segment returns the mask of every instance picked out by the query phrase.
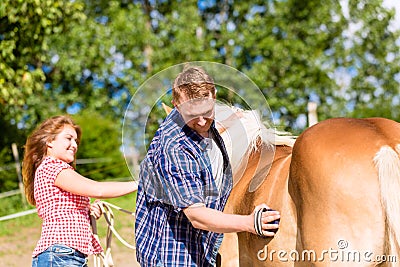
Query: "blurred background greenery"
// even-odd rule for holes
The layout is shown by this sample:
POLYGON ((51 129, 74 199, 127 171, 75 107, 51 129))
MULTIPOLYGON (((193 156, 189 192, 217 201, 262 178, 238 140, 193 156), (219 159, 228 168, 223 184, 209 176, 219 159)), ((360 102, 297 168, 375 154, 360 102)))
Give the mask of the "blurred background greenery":
MULTIPOLYGON (((319 121, 335 116, 363 117, 380 116, 400 121, 400 48, 399 29, 395 23, 395 9, 386 7, 381 0, 270 0, 266 1, 166 0, 1 0, 0 8, 0 192, 18 189, 18 181, 11 144, 16 142, 21 160, 26 137, 41 121, 50 116, 63 113, 71 114, 83 128, 83 138, 77 157, 83 161, 76 167, 80 173, 96 180, 113 179, 125 179, 131 176, 121 152, 121 131, 124 114, 131 98, 143 82, 156 73, 173 65, 189 61, 209 61, 227 64, 246 74, 263 92, 275 117, 276 127, 298 134, 307 127, 307 102, 318 102, 319 121)), ((164 114, 160 111, 151 113, 149 128, 155 129, 164 114)), ((0 212, 6 214, 12 209, 23 209, 19 198, 14 196, 9 207, 0 212)), ((220 96, 229 100, 229 95, 220 96)))

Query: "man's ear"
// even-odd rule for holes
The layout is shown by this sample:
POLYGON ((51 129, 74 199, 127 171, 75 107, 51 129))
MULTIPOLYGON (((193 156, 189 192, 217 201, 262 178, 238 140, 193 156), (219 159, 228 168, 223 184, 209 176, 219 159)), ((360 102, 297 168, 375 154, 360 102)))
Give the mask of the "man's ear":
POLYGON ((173 105, 175 109, 176 107, 176 111, 177 109, 180 113, 179 107, 180 105, 181 104, 173 100, 171 102, 173 105))

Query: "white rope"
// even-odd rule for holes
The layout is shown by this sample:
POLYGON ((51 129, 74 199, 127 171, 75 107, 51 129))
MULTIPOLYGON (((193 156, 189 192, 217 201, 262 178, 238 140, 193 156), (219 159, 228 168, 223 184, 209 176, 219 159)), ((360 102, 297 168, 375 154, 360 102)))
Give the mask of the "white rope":
MULTIPOLYGON (((129 214, 135 216, 135 212, 130 212, 110 203, 103 201, 99 201, 98 203, 100 207, 106 221, 107 225, 106 243, 106 247, 105 252, 100 253, 94 255, 94 267, 113 267, 114 265, 111 254, 111 247, 112 233, 116 236, 119 241, 127 247, 134 250, 137 248, 130 244, 123 239, 119 234, 114 227, 114 216, 113 212, 111 208, 117 209, 118 210, 129 214)), ((98 237, 97 230, 96 220, 92 214, 91 217, 91 223, 94 235, 96 239, 100 242, 98 237)))

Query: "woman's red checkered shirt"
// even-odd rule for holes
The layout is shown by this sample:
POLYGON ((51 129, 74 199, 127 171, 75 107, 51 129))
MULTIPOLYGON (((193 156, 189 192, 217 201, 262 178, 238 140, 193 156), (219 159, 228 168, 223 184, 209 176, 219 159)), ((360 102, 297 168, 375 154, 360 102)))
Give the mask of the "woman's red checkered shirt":
POLYGON ((34 184, 34 194, 38 215, 43 219, 41 237, 33 253, 33 258, 54 244, 63 244, 79 251, 87 255, 99 253, 103 251, 99 243, 94 236, 91 230, 89 215, 89 208, 90 202, 89 198, 78 195, 62 190, 54 184, 56 178, 61 171, 68 168, 73 169, 70 165, 63 161, 50 157, 46 157, 36 170, 34 184))

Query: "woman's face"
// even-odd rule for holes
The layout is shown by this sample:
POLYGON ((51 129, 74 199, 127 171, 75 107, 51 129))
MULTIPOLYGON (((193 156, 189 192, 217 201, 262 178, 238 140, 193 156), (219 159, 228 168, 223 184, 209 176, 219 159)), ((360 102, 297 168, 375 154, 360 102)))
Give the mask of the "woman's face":
POLYGON ((61 132, 57 134, 55 138, 47 144, 47 155, 62 160, 67 163, 72 163, 75 159, 75 155, 77 151, 78 147, 77 133, 73 127, 69 125, 65 125, 61 132))

